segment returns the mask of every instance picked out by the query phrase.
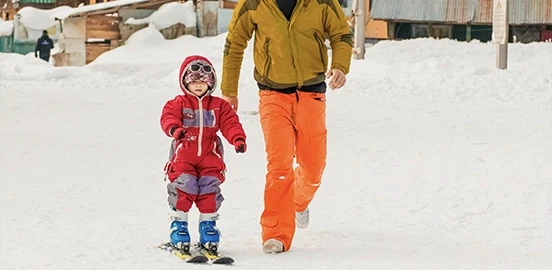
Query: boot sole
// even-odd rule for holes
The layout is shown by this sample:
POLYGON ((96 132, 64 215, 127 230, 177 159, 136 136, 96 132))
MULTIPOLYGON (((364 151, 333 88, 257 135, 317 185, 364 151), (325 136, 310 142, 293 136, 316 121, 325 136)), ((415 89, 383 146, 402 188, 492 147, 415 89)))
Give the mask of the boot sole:
POLYGON ((263 245, 263 252, 271 254, 279 253, 283 252, 283 247, 280 243, 269 241, 263 245))

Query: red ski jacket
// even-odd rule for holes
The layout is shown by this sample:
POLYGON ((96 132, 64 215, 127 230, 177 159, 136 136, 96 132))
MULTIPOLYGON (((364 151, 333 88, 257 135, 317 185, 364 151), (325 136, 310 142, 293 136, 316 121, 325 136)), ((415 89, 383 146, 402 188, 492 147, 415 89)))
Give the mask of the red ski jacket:
POLYGON ((212 96, 211 95, 216 86, 216 77, 215 75, 214 85, 203 97, 199 98, 187 90, 183 82, 183 77, 189 65, 196 61, 203 61, 212 65, 206 58, 199 56, 189 57, 182 63, 179 74, 180 86, 183 93, 168 101, 163 108, 160 121, 162 129, 166 135, 170 137, 169 130, 174 127, 183 127, 186 131, 188 140, 185 148, 177 152, 177 159, 185 158, 188 155, 196 155, 198 158, 208 154, 217 154, 216 150, 221 146, 217 144, 217 132, 220 131, 230 144, 234 144, 239 138, 245 141, 246 136, 238 116, 231 107, 229 103, 221 98, 212 96))

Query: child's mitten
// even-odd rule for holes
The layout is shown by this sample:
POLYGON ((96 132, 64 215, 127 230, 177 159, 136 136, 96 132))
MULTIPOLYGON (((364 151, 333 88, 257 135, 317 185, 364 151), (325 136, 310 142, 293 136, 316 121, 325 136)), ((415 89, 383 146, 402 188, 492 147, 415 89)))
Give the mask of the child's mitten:
POLYGON ((185 135, 186 132, 185 131, 182 127, 174 127, 170 129, 169 133, 174 139, 179 140, 183 139, 185 135))
POLYGON ((245 141, 242 139, 237 139, 234 143, 235 149, 237 154, 238 153, 245 153, 247 148, 245 141))

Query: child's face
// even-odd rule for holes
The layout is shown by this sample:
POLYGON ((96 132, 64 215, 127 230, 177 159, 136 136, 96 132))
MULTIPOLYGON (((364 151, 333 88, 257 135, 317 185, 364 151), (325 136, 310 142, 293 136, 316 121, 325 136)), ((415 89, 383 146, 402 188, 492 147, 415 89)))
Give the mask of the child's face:
POLYGON ((189 83, 188 87, 187 87, 190 92, 199 97, 206 93, 208 89, 208 87, 207 83, 200 81, 195 81, 190 83, 189 83))

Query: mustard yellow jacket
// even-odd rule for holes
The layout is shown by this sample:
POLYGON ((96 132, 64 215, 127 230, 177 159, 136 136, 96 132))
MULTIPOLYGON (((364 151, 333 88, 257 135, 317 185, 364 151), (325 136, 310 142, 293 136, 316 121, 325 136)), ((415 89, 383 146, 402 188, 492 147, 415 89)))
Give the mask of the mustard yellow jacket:
POLYGON ((328 65, 328 51, 325 42, 327 33, 332 50, 332 58, 331 69, 336 68, 348 74, 351 60, 353 43, 350 29, 343 11, 337 0, 298 0, 289 22, 278 8, 275 0, 240 0, 235 8, 230 22, 224 50, 221 89, 224 96, 236 96, 240 71, 244 52, 248 42, 255 32, 253 55, 255 67, 254 74, 255 81, 275 89, 279 89, 312 85, 324 81, 328 65))

